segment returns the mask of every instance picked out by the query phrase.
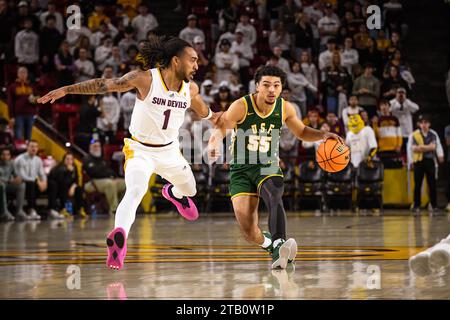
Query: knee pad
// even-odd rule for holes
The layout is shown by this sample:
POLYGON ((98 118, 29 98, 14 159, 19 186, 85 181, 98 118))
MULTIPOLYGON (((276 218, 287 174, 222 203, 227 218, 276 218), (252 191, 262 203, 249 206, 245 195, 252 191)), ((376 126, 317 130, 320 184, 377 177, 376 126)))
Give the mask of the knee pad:
POLYGON ((260 194, 263 199, 266 199, 272 201, 282 201, 282 197, 284 192, 284 182, 282 177, 278 176, 274 176, 269 178, 261 184, 260 194))

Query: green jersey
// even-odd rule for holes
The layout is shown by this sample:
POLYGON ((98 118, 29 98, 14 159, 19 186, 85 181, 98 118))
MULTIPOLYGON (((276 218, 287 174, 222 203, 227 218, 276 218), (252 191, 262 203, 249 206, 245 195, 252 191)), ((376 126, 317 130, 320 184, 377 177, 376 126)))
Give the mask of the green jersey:
POLYGON ((279 142, 283 120, 284 99, 278 97, 267 115, 262 115, 255 106, 255 102, 252 95, 247 95, 242 98, 246 108, 246 114, 244 119, 238 122, 233 132, 231 148, 232 158, 231 162, 233 166, 244 164, 273 165, 278 166, 279 157, 279 142))

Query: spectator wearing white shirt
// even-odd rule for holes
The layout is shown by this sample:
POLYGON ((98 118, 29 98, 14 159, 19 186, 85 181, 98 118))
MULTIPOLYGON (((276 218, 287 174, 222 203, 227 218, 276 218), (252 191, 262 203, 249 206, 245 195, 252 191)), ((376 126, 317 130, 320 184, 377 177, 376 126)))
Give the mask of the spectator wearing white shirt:
POLYGON ((32 29, 33 25, 31 19, 27 18, 24 23, 24 29, 16 34, 15 41, 15 55, 17 58, 19 64, 26 65, 31 72, 30 67, 34 72, 35 66, 38 62, 39 58, 39 36, 32 29))
POLYGON ((206 79, 201 85, 200 90, 200 94, 202 98, 205 102, 206 104, 211 105, 214 101, 214 96, 212 93, 213 84, 212 80, 208 79, 206 79))
POLYGON ((324 47, 327 43, 328 39, 332 37, 336 37, 340 26, 340 22, 338 16, 334 13, 332 5, 328 2, 325 6, 325 16, 321 18, 318 22, 318 27, 321 40, 321 46, 324 47))
POLYGON ((300 108, 302 114, 306 114, 306 96, 305 89, 307 88, 313 92, 317 92, 318 88, 308 81, 306 77, 301 73, 301 68, 299 62, 294 62, 292 68, 292 72, 287 73, 287 82, 292 94, 291 93, 292 100, 299 104, 300 108))
MULTIPOLYGON (((280 141, 280 158, 291 163, 295 163, 298 156, 298 149, 299 141, 292 132, 292 131, 288 129, 285 123, 284 123, 281 130, 280 141)), ((302 115, 301 111, 299 107, 293 100, 291 96, 291 91, 290 87, 285 86, 282 91, 281 96, 285 101, 289 101, 293 106, 299 119, 302 119, 302 115)))
MULTIPOLYGON (((300 59, 301 67, 301 71, 309 82, 315 87, 318 88, 319 83, 318 78, 318 71, 315 65, 311 60, 311 54, 304 50, 301 54, 300 59)), ((307 102, 307 107, 310 108, 315 104, 315 96, 313 92, 307 88, 305 90, 307 102)))
POLYGON ((402 129, 403 142, 402 149, 407 145, 408 137, 413 131, 413 122, 412 115, 419 110, 419 106, 411 100, 407 98, 406 91, 404 88, 398 88, 396 93, 396 97, 390 101, 391 111, 393 116, 396 116, 399 120, 401 129, 402 129))
MULTIPOLYGON (((273 56, 270 58, 274 61, 272 61, 272 65, 274 65, 278 67, 286 73, 292 72, 291 71, 291 70, 288 60, 282 57, 282 53, 283 53, 280 47, 275 47, 273 51, 273 56)), ((270 62, 270 59, 269 61, 267 64, 271 63, 270 62)))
POLYGON ((231 44, 228 40, 224 39, 220 45, 220 52, 216 53, 214 60, 215 64, 217 68, 216 77, 216 83, 220 83, 223 81, 228 81, 230 76, 234 70, 236 73, 239 69, 239 60, 238 56, 230 51, 231 44))
POLYGON ((359 101, 357 96, 355 95, 351 95, 349 99, 349 103, 348 107, 344 108, 342 112, 342 120, 345 127, 346 133, 349 129, 348 127, 349 117, 353 115, 359 114, 364 110, 363 108, 359 106, 359 101))
POLYGON ((40 19, 41 25, 46 25, 46 17, 51 14, 51 15, 55 16, 56 20, 56 27, 61 34, 64 34, 64 21, 62 15, 56 10, 56 6, 54 2, 48 2, 47 8, 48 10, 40 15, 40 19))
POLYGON ((361 162, 371 160, 375 155, 378 147, 374 131, 371 127, 365 125, 360 115, 356 114, 351 116, 348 124, 349 126, 349 130, 346 136, 345 143, 350 147, 351 157, 351 161, 354 167, 357 168, 361 162))
POLYGON ((272 30, 269 37, 269 45, 271 50, 273 51, 275 47, 277 47, 281 48, 282 52, 285 54, 289 54, 291 43, 291 38, 289 34, 286 30, 283 23, 282 22, 278 22, 276 26, 275 30, 272 30))
POLYGON ((323 13, 320 8, 321 8, 321 1, 319 0, 314 0, 312 5, 308 6, 303 9, 303 11, 309 18, 310 24, 311 24, 313 39, 313 50, 312 50, 315 55, 319 51, 320 37, 318 26, 318 21, 323 17, 323 13))
POLYGON ((350 37, 346 37, 344 41, 344 48, 340 51, 341 57, 341 65, 345 68, 346 68, 349 74, 353 76, 353 67, 357 64, 359 63, 359 56, 358 51, 353 48, 353 39, 350 37))
POLYGON ((115 39, 114 38, 118 33, 118 31, 111 23, 101 22, 100 27, 97 32, 96 32, 91 35, 90 41, 93 48, 96 48, 102 44, 102 39, 107 36, 111 37, 111 39, 115 39))
POLYGON ((102 45, 98 47, 95 51, 95 55, 94 59, 96 64, 97 64, 97 70, 99 71, 103 71, 106 65, 106 61, 112 56, 112 48, 113 44, 112 39, 110 36, 105 36, 102 40, 102 45))
POLYGON ((131 23, 132 27, 136 30, 137 38, 138 36, 138 41, 146 39, 147 33, 154 30, 158 28, 159 24, 156 18, 153 14, 149 13, 147 5, 142 3, 138 8, 139 15, 134 18, 131 23))
POLYGON ((182 30, 181 30, 178 37, 186 41, 192 45, 193 45, 195 36, 200 36, 204 39, 205 39, 205 35, 203 31, 201 29, 197 28, 197 16, 193 14, 192 14, 187 17, 187 21, 188 25, 182 30))
POLYGON ((250 19, 247 13, 242 13, 240 17, 240 22, 238 23, 236 28, 242 30, 244 37, 244 41, 248 43, 251 46, 255 45, 257 40, 257 33, 255 27, 250 23, 250 19))
POLYGON ((336 40, 333 38, 329 38, 327 42, 327 50, 324 51, 320 53, 319 58, 319 69, 320 71, 324 71, 324 69, 332 65, 332 60, 333 54, 336 49, 336 40))
POLYGON ((121 112, 123 119, 123 128, 128 129, 130 125, 132 112, 135 104, 136 98, 136 90, 126 92, 120 99, 121 112))
POLYGON ((236 54, 239 60, 239 70, 242 83, 246 83, 250 80, 249 73, 249 69, 250 63, 254 56, 253 51, 250 45, 244 41, 243 31, 240 29, 236 29, 236 40, 232 42, 232 46, 231 47, 230 52, 236 54))
POLYGON ((79 57, 75 62, 76 71, 76 75, 75 82, 77 83, 91 79, 93 79, 95 75, 95 67, 92 61, 88 59, 88 54, 86 49, 82 48, 79 51, 79 57))
POLYGON ((112 54, 110 58, 109 58, 105 61, 105 65, 113 67, 113 71, 116 76, 120 76, 122 75, 125 68, 125 65, 121 59, 120 50, 118 46, 113 46, 112 49, 112 54))

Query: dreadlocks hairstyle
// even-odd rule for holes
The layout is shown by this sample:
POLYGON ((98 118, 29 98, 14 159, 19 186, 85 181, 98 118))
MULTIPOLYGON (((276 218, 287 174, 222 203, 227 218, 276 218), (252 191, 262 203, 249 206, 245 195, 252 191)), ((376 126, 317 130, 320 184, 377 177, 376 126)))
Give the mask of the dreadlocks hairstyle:
POLYGON ((270 76, 279 77, 281 81, 282 86, 284 86, 285 85, 287 76, 285 72, 278 67, 274 66, 266 65, 262 65, 264 66, 261 66, 256 70, 254 78, 255 78, 255 83, 259 83, 261 80, 263 76, 270 76))
POLYGON ((140 60, 142 68, 146 70, 157 67, 166 68, 169 66, 171 61, 174 56, 179 56, 186 47, 193 47, 189 43, 181 39, 176 37, 156 36, 152 36, 149 40, 144 43, 140 51, 140 60))

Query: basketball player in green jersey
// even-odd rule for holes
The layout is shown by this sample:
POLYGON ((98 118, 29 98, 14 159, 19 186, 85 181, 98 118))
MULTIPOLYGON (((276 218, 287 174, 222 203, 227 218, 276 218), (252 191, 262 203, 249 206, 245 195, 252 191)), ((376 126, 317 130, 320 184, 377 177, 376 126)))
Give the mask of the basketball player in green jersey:
POLYGON ((281 127, 285 123, 298 139, 311 142, 329 138, 336 139, 343 143, 342 139, 337 135, 305 126, 298 117, 293 105, 281 98, 282 87, 286 79, 286 75, 279 67, 269 66, 262 66, 255 73, 256 93, 245 96, 233 102, 228 110, 222 114, 209 140, 208 153, 210 160, 215 161, 220 157, 223 139, 230 130, 225 129, 233 129, 231 150, 232 154, 231 164, 230 191, 234 211, 241 230, 246 240, 259 245, 264 249, 272 254, 272 268, 286 268, 287 264, 293 261, 297 252, 297 243, 293 238, 286 239, 286 216, 282 199, 284 189, 283 174, 279 166, 278 150, 281 127), (258 225, 258 204, 261 196, 269 212, 269 227, 270 233, 261 231, 258 225))

